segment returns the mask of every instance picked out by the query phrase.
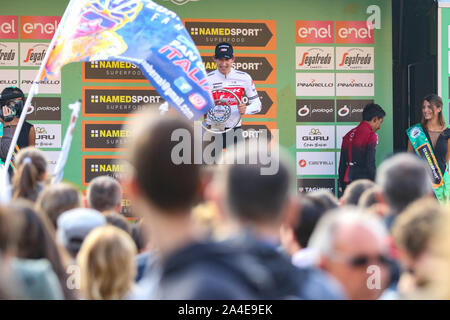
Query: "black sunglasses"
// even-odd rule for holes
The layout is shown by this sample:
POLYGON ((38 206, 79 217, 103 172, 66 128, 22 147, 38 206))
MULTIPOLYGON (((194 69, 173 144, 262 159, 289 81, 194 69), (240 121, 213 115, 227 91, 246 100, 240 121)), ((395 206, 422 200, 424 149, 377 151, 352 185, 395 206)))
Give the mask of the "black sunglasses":
POLYGON ((372 264, 376 264, 389 265, 391 261, 390 258, 384 255, 379 255, 374 257, 363 255, 359 255, 349 259, 348 262, 351 266, 356 267, 361 267, 366 266, 372 263, 372 264))

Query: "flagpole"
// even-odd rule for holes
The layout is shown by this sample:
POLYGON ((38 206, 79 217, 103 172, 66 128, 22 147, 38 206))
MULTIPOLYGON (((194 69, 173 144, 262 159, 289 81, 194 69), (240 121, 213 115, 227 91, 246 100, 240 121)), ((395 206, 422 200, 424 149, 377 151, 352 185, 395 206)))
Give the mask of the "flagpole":
POLYGON ((27 113, 32 100, 33 96, 38 93, 38 85, 39 81, 49 57, 52 50, 64 24, 64 22, 69 14, 70 9, 77 0, 70 0, 70 1, 65 11, 52 39, 50 43, 49 48, 46 53, 31 87, 24 106, 18 123, 9 148, 6 160, 4 166, 4 171, 7 172, 11 161, 12 155, 25 119, 27 113))

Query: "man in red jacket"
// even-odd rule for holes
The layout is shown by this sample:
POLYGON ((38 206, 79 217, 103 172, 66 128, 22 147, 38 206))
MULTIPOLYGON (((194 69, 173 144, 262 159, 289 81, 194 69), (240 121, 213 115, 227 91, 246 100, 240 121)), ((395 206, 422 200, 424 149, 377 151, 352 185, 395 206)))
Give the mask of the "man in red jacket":
POLYGON ((360 179, 368 179, 374 181, 376 173, 375 157, 376 147, 378 143, 378 137, 375 132, 379 130, 385 116, 385 111, 377 104, 370 103, 366 105, 363 111, 363 121, 355 128, 351 130, 344 136, 341 149, 339 168, 339 183, 340 191, 343 192, 347 186, 353 181, 360 179))

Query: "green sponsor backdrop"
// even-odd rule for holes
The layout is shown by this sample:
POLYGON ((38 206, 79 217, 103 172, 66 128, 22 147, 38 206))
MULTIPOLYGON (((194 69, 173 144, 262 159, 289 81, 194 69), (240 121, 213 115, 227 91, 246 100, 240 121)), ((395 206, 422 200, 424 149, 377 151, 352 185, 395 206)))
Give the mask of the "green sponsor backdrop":
MULTIPOLYGON (((276 80, 273 84, 257 83, 256 88, 275 88, 277 111, 275 118, 253 118, 245 121, 272 122, 279 131, 280 144, 288 149, 295 160, 298 151, 313 152, 334 152, 336 174, 337 174, 337 148, 327 149, 297 149, 296 140, 296 127, 300 125, 323 125, 332 126, 336 134, 336 125, 356 125, 356 122, 337 122, 335 113, 334 122, 305 123, 297 122, 296 111, 296 99, 312 100, 319 99, 337 100, 335 96, 296 96, 296 74, 307 73, 332 73, 335 80, 338 73, 374 73, 374 95, 361 97, 339 97, 339 100, 349 99, 374 100, 386 110, 387 115, 379 133, 379 143, 377 151, 377 163, 381 162, 385 156, 391 153, 393 148, 392 90, 392 49, 391 0, 377 0, 376 4, 381 10, 381 28, 374 30, 374 44, 336 44, 336 21, 365 21, 369 15, 365 12, 375 2, 371 0, 277 0, 230 0, 226 2, 214 0, 205 0, 191 1, 183 5, 176 5, 177 1, 159 0, 157 2, 176 12, 183 19, 211 19, 258 20, 262 23, 268 19, 276 23, 275 42, 264 48, 253 49, 249 48, 241 49, 236 47, 235 52, 237 56, 248 54, 276 56, 276 80), (374 70, 349 71, 325 70, 296 70, 296 47, 332 47, 336 56, 336 47, 374 47, 374 70), (318 44, 296 43, 296 21, 332 21, 334 28, 333 34, 334 39, 333 43, 318 44)), ((132 83, 122 82, 116 83, 98 82, 82 83, 82 63, 74 63, 63 68, 62 77, 62 131, 64 135, 71 112, 65 106, 82 97, 82 86, 109 86, 132 87, 149 86, 144 83, 132 83)), ((82 152, 82 120, 103 121, 119 121, 125 119, 120 117, 107 118, 95 117, 84 117, 80 115, 75 132, 72 146, 65 172, 64 178, 82 187, 82 155, 120 155, 120 152, 82 152)), ((2 4, 2 15, 40 15, 45 16, 62 15, 68 0, 44 0, 37 2, 18 0, 2 4)), ((310 179, 321 178, 336 178, 337 175, 316 175, 297 176, 310 179)), ((202 55, 211 55, 214 50, 201 48, 202 55)), ((443 87, 447 93, 443 95, 448 99, 448 81, 443 87)), ((265 29, 264 37, 268 35, 265 29)))

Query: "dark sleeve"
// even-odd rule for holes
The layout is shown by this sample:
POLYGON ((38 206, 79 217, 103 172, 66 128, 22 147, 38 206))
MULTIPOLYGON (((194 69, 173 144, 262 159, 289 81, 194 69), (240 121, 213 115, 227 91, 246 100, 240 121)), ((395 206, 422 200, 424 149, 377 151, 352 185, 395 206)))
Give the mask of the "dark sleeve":
POLYGON ((3 130, 3 135, 0 139, 0 158, 2 159, 6 159, 11 142, 12 141, 13 133, 12 127, 4 127, 3 130))
POLYGON ((338 172, 339 177, 339 181, 340 185, 342 185, 344 181, 344 179, 346 168, 346 158, 347 152, 348 154, 347 148, 342 147, 341 149, 339 165, 338 172))
POLYGON ((369 179, 373 181, 375 180, 376 172, 376 161, 375 159, 376 149, 378 142, 378 136, 374 133, 369 136, 369 139, 367 145, 367 165, 366 167, 368 180, 369 179))

